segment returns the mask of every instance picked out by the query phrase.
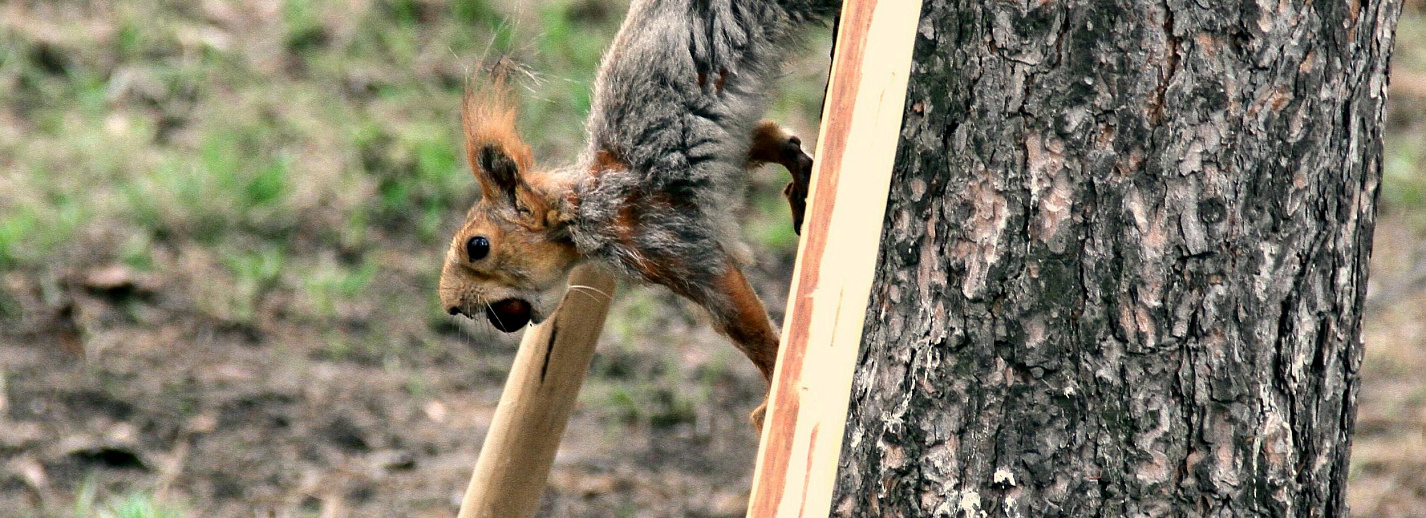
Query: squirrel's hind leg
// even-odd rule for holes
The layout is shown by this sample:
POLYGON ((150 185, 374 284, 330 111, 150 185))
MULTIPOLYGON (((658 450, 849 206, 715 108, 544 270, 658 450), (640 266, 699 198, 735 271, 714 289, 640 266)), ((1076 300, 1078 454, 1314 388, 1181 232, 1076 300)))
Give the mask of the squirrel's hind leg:
MULTIPOLYGON (((708 310, 718 331, 729 337, 736 347, 748 357, 766 379, 771 382, 779 347, 779 339, 769 320, 764 306, 739 268, 729 257, 722 272, 711 278, 707 286, 696 288, 686 285, 682 289, 672 286, 676 291, 708 310)), ((766 406, 766 399, 749 418, 760 431, 766 406)))
POLYGON ((800 235, 800 231, 806 210, 806 199, 809 189, 813 163, 813 159, 802 150, 800 138, 792 135, 772 121, 764 120, 758 124, 753 133, 748 159, 748 168, 760 166, 764 163, 778 163, 788 170, 792 177, 791 182, 783 190, 784 195, 788 200, 792 214, 794 231, 800 235))

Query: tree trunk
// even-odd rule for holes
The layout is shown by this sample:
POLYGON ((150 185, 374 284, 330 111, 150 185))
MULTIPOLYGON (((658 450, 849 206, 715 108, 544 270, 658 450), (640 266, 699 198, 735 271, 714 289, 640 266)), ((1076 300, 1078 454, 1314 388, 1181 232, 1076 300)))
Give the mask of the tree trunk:
POLYGON ((1380 142, 1386 71, 1400 1, 1211 2, 1115 0, 1019 2, 926 1, 919 30, 896 168, 839 469, 834 516, 1124 516, 1182 514, 1220 516, 1344 516, 1348 459, 1362 351, 1360 327, 1382 154, 1380 142))

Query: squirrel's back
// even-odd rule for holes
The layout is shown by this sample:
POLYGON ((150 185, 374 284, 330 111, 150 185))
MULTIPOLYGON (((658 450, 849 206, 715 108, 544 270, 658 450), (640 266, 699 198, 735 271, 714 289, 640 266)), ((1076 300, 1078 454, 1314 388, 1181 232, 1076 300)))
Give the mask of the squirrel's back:
POLYGON ((653 176, 644 180, 660 183, 717 181, 717 172, 700 170, 703 164, 741 164, 750 131, 764 112, 775 81, 789 52, 799 47, 807 25, 828 17, 840 6, 840 0, 635 0, 614 42, 605 55, 598 74, 589 124, 589 158, 603 151, 635 169, 653 176))
MULTIPOLYGON (((595 171, 581 189, 575 240, 586 252, 627 263, 635 251, 685 258, 710 257, 719 246, 732 251, 739 246, 733 236, 735 214, 740 206, 751 136, 766 107, 786 58, 801 47, 808 25, 820 23, 838 11, 841 0, 634 0, 615 40, 600 63, 587 130, 589 146, 580 159, 580 168, 595 171), (617 232, 637 217, 637 247, 621 246, 617 232), (636 215, 624 208, 630 199, 642 200, 636 215)), ((712 265, 687 264, 689 272, 716 270, 712 265)))
POLYGON ((786 57, 799 48, 807 28, 837 12, 841 0, 634 0, 615 40, 602 59, 587 128, 589 145, 575 169, 590 172, 575 188, 579 202, 570 228, 573 241, 586 254, 604 258, 628 272, 661 283, 687 283, 690 288, 709 284, 707 277, 722 271, 724 252, 743 257, 734 223, 741 202, 753 129, 764 113, 786 57), (654 275, 639 271, 638 265, 657 265, 663 270, 654 275))

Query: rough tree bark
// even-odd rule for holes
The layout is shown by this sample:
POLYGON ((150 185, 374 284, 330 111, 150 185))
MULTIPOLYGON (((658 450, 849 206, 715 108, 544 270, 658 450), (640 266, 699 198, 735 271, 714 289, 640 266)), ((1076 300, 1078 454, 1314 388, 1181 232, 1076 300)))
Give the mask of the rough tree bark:
POLYGON ((1211 2, 1124 0, 999 2, 926 0, 918 35, 902 136, 840 465, 834 516, 1126 516, 1180 514, 1220 516, 1342 516, 1361 355, 1360 324, 1381 159, 1380 128, 1392 34, 1400 8, 1398 0, 1211 2))

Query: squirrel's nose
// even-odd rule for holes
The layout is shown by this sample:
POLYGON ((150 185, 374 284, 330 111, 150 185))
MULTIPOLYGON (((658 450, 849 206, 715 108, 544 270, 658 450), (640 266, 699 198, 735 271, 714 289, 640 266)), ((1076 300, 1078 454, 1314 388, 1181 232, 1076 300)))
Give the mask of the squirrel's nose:
POLYGON ((464 313, 459 306, 452 306, 448 309, 448 313, 453 316, 458 315, 463 315, 464 313))

